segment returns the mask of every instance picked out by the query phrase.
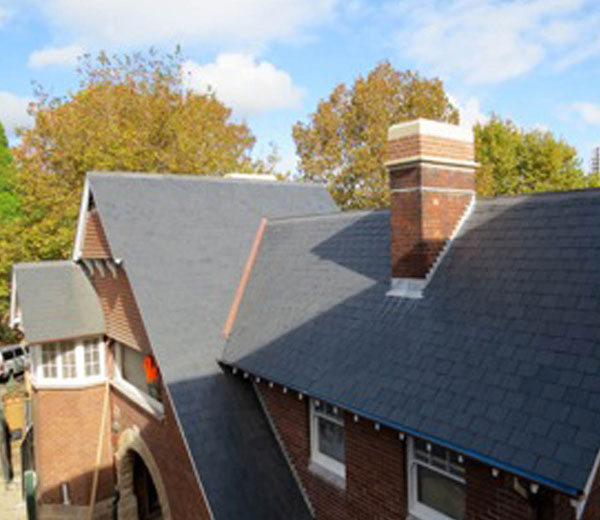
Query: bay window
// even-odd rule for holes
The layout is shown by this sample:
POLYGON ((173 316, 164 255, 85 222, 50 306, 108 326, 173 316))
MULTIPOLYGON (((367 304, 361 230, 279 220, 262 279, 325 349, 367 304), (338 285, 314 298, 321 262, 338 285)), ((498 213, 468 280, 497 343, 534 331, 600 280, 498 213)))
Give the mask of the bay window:
POLYGON ((104 365, 104 344, 100 338, 83 340, 75 340, 46 343, 31 349, 32 373, 33 382, 38 385, 49 385, 53 386, 86 384, 99 382, 103 380, 105 374, 104 365))
POLYGON ((450 450, 419 439, 412 439, 409 443, 409 458, 408 462, 410 513, 422 520, 463 520, 465 516, 465 474, 464 461, 460 455, 450 450))

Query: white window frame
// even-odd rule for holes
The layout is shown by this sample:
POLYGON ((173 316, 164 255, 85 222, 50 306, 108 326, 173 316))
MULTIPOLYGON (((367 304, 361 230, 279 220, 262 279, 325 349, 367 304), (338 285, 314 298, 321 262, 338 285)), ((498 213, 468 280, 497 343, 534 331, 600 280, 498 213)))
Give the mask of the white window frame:
POLYGON ((113 385, 125 395, 143 408, 151 413, 160 417, 164 416, 164 405, 159 401, 147 393, 142 391, 123 377, 122 372, 122 357, 123 359, 122 348, 132 348, 118 342, 114 342, 115 362, 113 385))
POLYGON ((319 449, 319 438, 318 419, 322 418, 341 426, 344 428, 344 444, 345 442, 345 423, 343 418, 336 418, 321 412, 316 408, 318 401, 314 399, 310 399, 310 433, 311 455, 311 460, 315 463, 345 480, 346 474, 346 465, 331 457, 323 453, 319 449))
POLYGON ((49 377, 45 376, 43 371, 42 354, 43 344, 30 347, 31 367, 31 372, 32 384, 38 388, 51 387, 78 387, 94 385, 104 382, 106 379, 106 350, 104 342, 101 337, 96 339, 96 343, 99 349, 100 367, 100 371, 99 375, 85 376, 85 342, 94 341, 94 338, 81 338, 72 341, 56 342, 51 342, 45 345, 53 343, 72 343, 75 347, 75 355, 76 377, 63 377, 63 367, 62 352, 59 351, 57 357, 57 377, 49 377))
POLYGON ((443 476, 464 485, 466 484, 466 480, 448 471, 445 471, 434 465, 416 458, 415 453, 415 443, 413 438, 408 438, 408 448, 407 467, 409 494, 409 513, 420 520, 456 520, 422 503, 418 499, 418 476, 417 474, 418 466, 422 466, 443 476))

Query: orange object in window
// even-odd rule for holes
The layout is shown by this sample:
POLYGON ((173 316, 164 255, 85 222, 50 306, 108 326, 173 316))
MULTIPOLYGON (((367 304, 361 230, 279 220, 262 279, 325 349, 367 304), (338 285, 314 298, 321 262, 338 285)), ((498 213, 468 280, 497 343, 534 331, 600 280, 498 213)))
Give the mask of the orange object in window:
POLYGON ((153 383, 157 382, 158 378, 158 367, 155 360, 152 355, 148 355, 144 358, 143 365, 146 376, 146 381, 149 383, 153 383))

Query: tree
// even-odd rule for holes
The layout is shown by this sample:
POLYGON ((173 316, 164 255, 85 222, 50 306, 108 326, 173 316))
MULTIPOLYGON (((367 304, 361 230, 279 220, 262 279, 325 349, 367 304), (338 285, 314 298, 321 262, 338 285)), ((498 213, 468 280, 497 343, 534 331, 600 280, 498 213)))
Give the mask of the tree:
POLYGON ((19 211, 19 201, 15 191, 14 180, 15 172, 12 155, 8 146, 8 142, 1 121, 0 123, 0 226, 8 221, 14 219, 17 215, 19 211))
POLYGON ((534 192, 564 190, 594 186, 598 185, 597 176, 585 176, 575 149, 564 141, 555 137, 551 132, 538 130, 527 131, 520 129, 509 119, 504 120, 493 114, 488 123, 475 125, 474 129, 477 160, 481 165, 477 172, 476 181, 478 195, 488 196, 511 195, 534 192))
POLYGON ((0 229, 0 316, 6 313, 11 269, 13 262, 63 258, 68 255, 72 245, 84 176, 90 170, 161 172, 220 175, 233 171, 252 171, 261 166, 270 166, 270 159, 254 162, 250 155, 255 139, 247 125, 230 121, 232 112, 211 94, 198 94, 184 89, 180 72, 182 60, 179 50, 170 56, 151 51, 149 53, 110 57, 103 53, 94 58, 88 55, 82 58, 78 70, 80 81, 79 89, 59 98, 53 98, 38 86, 35 92, 36 101, 29 108, 34 120, 33 128, 20 130, 20 142, 13 150, 17 169, 16 188, 21 201, 21 213, 14 221, 0 229))
POLYGON ((389 202, 389 182, 384 163, 384 156, 388 129, 392 124, 420 117, 449 122, 458 123, 458 111, 450 102, 439 79, 427 79, 412 71, 398 72, 387 62, 383 62, 375 67, 366 77, 359 76, 350 89, 341 83, 335 87, 327 100, 321 101, 307 123, 298 122, 293 128, 293 135, 300 160, 299 169, 302 179, 327 183, 332 196, 341 207, 349 209, 386 206, 389 202))

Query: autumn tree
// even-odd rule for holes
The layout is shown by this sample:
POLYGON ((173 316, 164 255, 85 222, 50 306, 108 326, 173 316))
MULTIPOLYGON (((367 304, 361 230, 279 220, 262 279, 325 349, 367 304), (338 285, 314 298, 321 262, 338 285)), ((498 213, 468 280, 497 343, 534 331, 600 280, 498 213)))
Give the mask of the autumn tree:
POLYGON ((49 96, 43 88, 36 88, 35 101, 29 110, 34 120, 33 128, 20 130, 20 142, 13 150, 17 169, 16 187, 21 203, 21 213, 11 225, 0 228, 0 315, 7 310, 10 268, 15 261, 53 259, 67 257, 71 248, 85 173, 91 170, 161 172, 220 175, 233 171, 252 171, 257 168, 272 165, 269 157, 262 161, 254 161, 250 154, 256 139, 246 124, 231 122, 231 110, 210 94, 200 94, 184 90, 181 74, 182 57, 179 52, 166 56, 150 50, 147 54, 108 57, 105 53, 83 57, 78 68, 80 79, 79 89, 59 98, 49 96))
POLYGON ((384 156, 388 129, 392 124, 421 117, 437 120, 458 123, 458 111, 450 102, 439 79, 427 79, 412 71, 397 72, 387 61, 375 67, 366 77, 359 76, 350 88, 341 83, 335 87, 327 100, 321 101, 307 123, 299 122, 293 127, 293 135, 300 160, 299 169, 302 179, 325 182, 337 203, 344 208, 358 208, 381 207, 389 203, 389 182, 384 163, 384 156))
POLYGON ((511 195, 535 192, 564 190, 587 187, 597 185, 598 181, 597 177, 585 176, 575 149, 562 139, 556 138, 550 131, 534 130, 528 131, 518 128, 512 121, 493 115, 487 123, 474 125, 477 162, 481 163, 476 176, 477 193, 486 196, 511 195))

